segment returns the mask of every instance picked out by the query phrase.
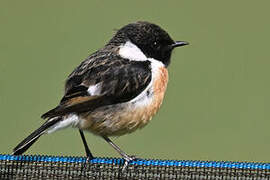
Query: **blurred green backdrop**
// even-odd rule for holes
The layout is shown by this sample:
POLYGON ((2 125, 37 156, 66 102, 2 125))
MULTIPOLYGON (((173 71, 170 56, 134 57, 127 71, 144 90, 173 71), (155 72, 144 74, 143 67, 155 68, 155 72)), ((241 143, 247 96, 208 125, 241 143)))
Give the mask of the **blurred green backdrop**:
MULTIPOLYGON (((0 153, 11 153, 12 148, 43 122, 40 115, 56 105, 59 101, 63 93, 64 80, 75 67, 91 53, 104 45, 112 36, 115 30, 128 23, 140 20, 146 20, 160 25, 169 32, 175 40, 187 40, 191 45, 176 50, 173 55, 170 70, 170 80, 165 101, 159 113, 145 128, 134 133, 113 140, 127 152, 145 158, 200 160, 270 161, 269 151, 270 145, 270 113, 269 108, 270 97, 269 92, 270 58, 269 41, 270 43, 269 1, 235 0, 220 1, 212 0, 197 1, 193 0, 171 1, 159 1, 155 0, 143 1, 103 1, 93 0, 89 1, 53 0, 42 1, 34 0, 14 1, 0 1, 0 112, 1 116, 0 135, 0 153)), ((67 129, 42 137, 26 154, 70 155, 79 156, 84 154, 84 149, 77 130, 67 129)), ((95 156, 118 156, 113 149, 100 138, 87 132, 87 140, 95 156)))

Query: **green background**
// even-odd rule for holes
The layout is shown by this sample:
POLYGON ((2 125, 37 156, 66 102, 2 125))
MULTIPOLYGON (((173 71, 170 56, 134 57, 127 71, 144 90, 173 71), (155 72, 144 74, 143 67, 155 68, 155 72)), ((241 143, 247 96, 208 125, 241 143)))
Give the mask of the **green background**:
MULTIPOLYGON (((126 24, 139 20, 146 20, 158 24, 168 31, 175 40, 185 40, 191 44, 174 51, 169 69, 170 79, 163 107, 147 127, 132 134, 113 139, 125 151, 143 158, 198 160, 270 161, 269 151, 270 147, 270 110, 270 86, 269 82, 270 52, 269 46, 270 40, 269 1, 235 0, 219 1, 215 0, 141 1, 96 1, 51 0, 41 1, 37 0, 7 1, 2 0, 0 4, 0 116, 1 120, 0 131, 0 153, 11 153, 12 148, 31 132, 42 124, 41 114, 57 105, 63 93, 64 81, 68 74, 87 56, 105 44, 112 36, 115 30, 126 24)), ((26 154, 66 155, 79 156, 84 155, 84 150, 77 130, 71 128, 48 135, 43 136, 26 154)), ((86 137, 90 147, 96 156, 119 156, 116 152, 100 138, 87 132, 86 137)))

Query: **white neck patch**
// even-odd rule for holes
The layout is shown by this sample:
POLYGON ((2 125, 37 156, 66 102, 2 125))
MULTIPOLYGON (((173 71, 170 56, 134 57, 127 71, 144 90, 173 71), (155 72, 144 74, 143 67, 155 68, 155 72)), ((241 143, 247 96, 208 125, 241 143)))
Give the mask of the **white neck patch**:
POLYGON ((127 41, 124 45, 120 46, 119 53, 119 55, 123 58, 129 59, 135 61, 144 61, 148 60, 147 58, 141 50, 136 45, 129 41, 127 41))

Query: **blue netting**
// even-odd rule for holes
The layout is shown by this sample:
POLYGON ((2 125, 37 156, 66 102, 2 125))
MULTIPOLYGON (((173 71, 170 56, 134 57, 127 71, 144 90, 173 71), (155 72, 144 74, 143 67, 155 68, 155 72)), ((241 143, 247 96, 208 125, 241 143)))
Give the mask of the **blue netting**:
POLYGON ((237 162, 221 161, 200 161, 178 160, 154 160, 138 159, 131 162, 125 172, 121 172, 125 160, 118 158, 96 158, 86 162, 86 157, 68 157, 46 156, 32 155, 34 156, 26 156, 0 155, 0 179, 83 179, 87 178, 94 179, 254 179, 263 180, 270 179, 270 163, 237 162))

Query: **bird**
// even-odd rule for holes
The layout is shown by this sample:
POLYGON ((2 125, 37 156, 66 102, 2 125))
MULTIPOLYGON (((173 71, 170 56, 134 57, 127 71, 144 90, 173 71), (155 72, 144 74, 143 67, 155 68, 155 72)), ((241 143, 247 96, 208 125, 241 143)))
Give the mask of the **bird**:
POLYGON ((119 29, 104 47, 91 54, 74 69, 65 82, 65 86, 64 95, 60 101, 59 105, 45 113, 41 117, 46 120, 42 125, 17 145, 13 150, 13 155, 21 155, 43 135, 52 133, 58 130, 69 127, 78 128, 83 143, 87 159, 90 160, 94 158, 87 143, 84 133, 87 131, 102 138, 112 146, 122 157, 125 161, 125 166, 136 157, 127 154, 109 138, 115 136, 119 136, 131 133, 146 126, 159 109, 163 101, 168 81, 168 67, 170 63, 172 51, 177 47, 188 45, 189 43, 185 41, 174 41, 167 32, 158 25, 145 21, 138 21, 126 25, 119 29))

